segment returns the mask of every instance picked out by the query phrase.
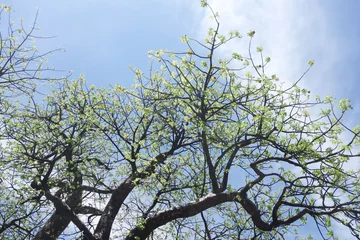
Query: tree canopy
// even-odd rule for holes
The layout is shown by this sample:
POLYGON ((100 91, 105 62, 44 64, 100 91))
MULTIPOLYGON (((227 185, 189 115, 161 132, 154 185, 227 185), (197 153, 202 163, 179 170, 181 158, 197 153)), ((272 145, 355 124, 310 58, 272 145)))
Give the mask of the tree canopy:
MULTIPOLYGON (((205 1, 201 1, 203 7, 209 8, 213 15, 213 26, 203 42, 186 36, 180 37, 186 48, 184 52, 150 51, 150 74, 144 74, 140 69, 132 68, 136 82, 130 90, 121 86, 99 87, 87 84, 83 76, 73 80, 66 78, 52 80, 36 75, 48 69, 36 62, 45 56, 26 46, 33 35, 23 28, 11 30, 12 35, 1 39, 0 77, 3 81, 1 124, 2 148, 0 182, 0 235, 2 239, 238 239, 285 239, 289 236, 300 236, 300 231, 311 222, 316 227, 323 239, 336 239, 333 223, 346 226, 356 239, 360 239, 360 208, 359 169, 348 169, 351 161, 358 161, 359 153, 355 150, 359 144, 360 127, 349 128, 344 122, 344 115, 351 107, 349 100, 344 99, 337 102, 331 97, 312 99, 310 91, 298 85, 305 74, 293 83, 284 85, 275 74, 268 75, 266 70, 271 58, 263 56, 263 47, 257 47, 254 53, 251 43, 256 31, 248 31, 249 51, 224 57, 219 50, 231 40, 244 38, 238 31, 232 31, 225 35, 221 34, 218 16, 205 1), (36 82, 49 80, 51 89, 41 101, 36 94, 36 82), (22 97, 18 102, 5 92, 18 90, 22 97)), ((12 10, 3 6, 2 14, 12 10)), ((315 62, 309 60, 309 68, 306 73, 315 62)))

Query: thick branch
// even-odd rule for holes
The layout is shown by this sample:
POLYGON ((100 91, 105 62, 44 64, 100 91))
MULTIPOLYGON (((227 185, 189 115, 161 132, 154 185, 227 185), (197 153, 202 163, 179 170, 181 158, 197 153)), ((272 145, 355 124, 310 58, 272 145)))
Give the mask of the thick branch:
POLYGON ((144 179, 151 175, 155 171, 155 167, 159 164, 163 163, 169 155, 172 155, 178 146, 174 146, 170 151, 163 154, 159 154, 152 162, 142 173, 138 174, 132 174, 122 183, 114 190, 105 208, 97 226, 95 230, 95 234, 94 234, 97 239, 109 239, 113 223, 123 203, 132 190, 142 181, 138 180, 144 179))
POLYGON ((111 230, 112 229, 112 225, 119 210, 126 198, 136 185, 135 183, 136 175, 131 175, 122 183, 114 190, 102 214, 94 234, 97 239, 109 239, 111 230))
POLYGON ((40 231, 39 230, 33 239, 34 240, 41 240, 45 239, 50 240, 54 240, 58 239, 58 236, 64 231, 71 221, 70 219, 55 212, 52 215, 47 221, 45 225, 42 227, 40 231))
POLYGON ((209 175, 212 185, 212 190, 214 193, 218 193, 219 191, 219 187, 218 183, 214 166, 212 163, 210 154, 209 147, 207 141, 207 137, 205 131, 202 131, 202 146, 204 153, 204 157, 208 167, 209 175))
POLYGON ((64 216, 68 218, 77 226, 79 230, 81 230, 88 240, 95 240, 95 239, 92 234, 89 230, 85 225, 77 216, 68 205, 55 196, 50 193, 50 191, 46 191, 45 194, 45 195, 54 205, 56 209, 56 211, 61 212, 62 212, 64 216))
POLYGON ((103 212, 100 210, 96 208, 88 206, 82 206, 74 210, 76 212, 74 213, 81 214, 86 214, 101 215, 103 212))
POLYGON ((197 201, 191 202, 185 205, 176 207, 160 212, 152 217, 147 219, 144 224, 140 224, 131 231, 125 240, 140 239, 146 239, 150 234, 153 231, 157 228, 169 222, 179 218, 184 218, 194 216, 199 213, 205 210, 220 204, 227 202, 235 201, 235 200, 239 194, 238 192, 233 192, 229 193, 223 193, 215 194, 211 193, 202 198, 197 201))

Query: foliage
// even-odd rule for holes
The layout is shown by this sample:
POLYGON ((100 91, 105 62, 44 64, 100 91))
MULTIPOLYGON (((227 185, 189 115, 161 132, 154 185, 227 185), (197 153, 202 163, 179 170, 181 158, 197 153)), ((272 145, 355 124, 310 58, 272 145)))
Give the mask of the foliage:
MULTIPOLYGON (((0 128, 1 144, 4 151, 1 151, 0 171, 0 193, 1 197, 0 204, 0 239, 16 238, 17 234, 13 235, 12 228, 17 228, 21 229, 19 239, 22 239, 22 233, 26 236, 42 222, 36 216, 44 217, 43 210, 39 205, 30 201, 29 194, 23 180, 25 176, 19 174, 11 175, 16 172, 12 169, 12 164, 8 164, 8 157, 5 152, 6 143, 11 139, 6 130, 9 127, 4 124, 7 118, 16 117, 21 117, 14 112, 20 110, 12 107, 15 102, 19 103, 25 100, 34 101, 34 97, 37 92, 37 85, 49 82, 55 82, 61 79, 55 76, 51 78, 41 75, 52 72, 57 72, 46 65, 47 61, 46 57, 62 49, 57 49, 41 53, 34 45, 34 41, 39 39, 48 38, 36 35, 39 30, 36 25, 37 13, 33 22, 30 27, 24 27, 22 18, 18 23, 12 20, 13 9, 9 6, 2 4, 0 10, 0 99, 0 117, 1 121, 0 128), (31 226, 28 231, 26 226, 31 226)), ((27 166, 20 165, 15 167, 25 171, 27 166)), ((17 107, 24 107, 20 105, 17 107)))
POLYGON ((46 64, 47 60, 46 57, 61 49, 52 50, 41 54, 34 44, 35 40, 50 38, 52 37, 41 37, 37 35, 38 30, 36 23, 38 12, 32 24, 29 28, 23 26, 23 19, 20 19, 20 23, 16 24, 12 19, 11 15, 14 10, 10 7, 2 4, 0 11, 0 22, 1 26, 0 45, 0 84, 2 93, 2 97, 17 96, 25 93, 28 95, 36 91, 37 84, 42 82, 44 83, 50 80, 57 81, 56 77, 51 78, 45 77, 42 75, 50 71, 54 72, 56 69, 49 68, 46 64))
POLYGON ((182 40, 189 50, 177 53, 160 50, 149 53, 152 71, 149 77, 134 67, 135 84, 131 90, 116 84, 109 89, 88 86, 81 75, 79 79, 59 81, 43 102, 9 103, 9 114, 3 116, 5 133, 8 139, 3 150, 1 197, 1 217, 0 233, 3 239, 55 239, 65 237, 89 239, 184 239, 285 239, 288 234, 297 234, 298 226, 306 226, 310 221, 315 223, 324 239, 334 236, 332 224, 337 222, 347 227, 355 237, 359 238, 359 169, 346 170, 344 166, 359 155, 352 150, 359 144, 359 126, 352 130, 343 124, 344 114, 351 108, 349 100, 340 100, 338 110, 332 98, 310 100, 310 92, 298 86, 301 78, 289 87, 283 87, 276 75, 269 76, 264 72, 271 59, 263 56, 263 47, 257 47, 260 64, 252 56, 251 40, 256 36, 255 31, 249 31, 248 36, 250 40, 248 57, 234 52, 230 58, 220 58, 219 48, 234 39, 243 38, 236 30, 226 36, 220 34, 217 14, 213 13, 215 26, 203 42, 184 36, 182 40), (321 108, 319 115, 313 113, 321 108))

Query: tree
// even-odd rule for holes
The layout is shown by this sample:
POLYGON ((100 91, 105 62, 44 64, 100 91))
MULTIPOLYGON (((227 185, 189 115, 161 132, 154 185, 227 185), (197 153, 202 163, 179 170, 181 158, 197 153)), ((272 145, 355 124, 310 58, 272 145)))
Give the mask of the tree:
MULTIPOLYGON (((55 72, 55 69, 49 68, 46 64, 47 60, 46 57, 62 49, 56 49, 42 53, 33 45, 35 40, 45 39, 50 37, 42 37, 37 35, 38 29, 36 24, 38 12, 30 27, 24 27, 22 19, 19 23, 13 21, 12 16, 13 9, 9 6, 2 4, 0 10, 0 89, 0 120, 1 118, 0 131, 1 144, 3 148, 9 139, 9 137, 6 132, 4 123, 7 118, 15 117, 14 110, 11 106, 15 100, 21 103, 28 101, 33 101, 38 90, 37 85, 49 82, 55 82, 62 79, 56 76, 50 77, 42 76, 51 72, 55 72)), ((25 232, 28 230, 20 225, 27 223, 35 227, 36 222, 32 218, 33 214, 40 211, 37 205, 26 205, 26 199, 23 203, 21 184, 10 174, 15 172, 8 168, 6 152, 1 151, 0 171, 0 195, 2 195, 0 202, 0 237, 6 239, 12 236, 12 228, 18 228, 25 232)))
MULTIPOLYGON (((210 29, 204 43, 185 36, 181 38, 189 50, 177 53, 160 50, 150 53, 152 73, 148 77, 135 67, 136 84, 131 90, 117 85, 107 89, 87 85, 83 76, 76 80, 63 80, 40 102, 31 101, 25 106, 14 103, 10 104, 12 115, 4 118, 4 130, 9 140, 4 150, 3 173, 6 184, 0 190, 5 193, 0 202, 17 202, 22 210, 8 216, 9 208, 2 216, 1 234, 4 239, 55 239, 65 237, 88 239, 255 239, 285 239, 288 234, 298 234, 298 227, 314 222, 323 238, 335 238, 332 226, 334 222, 344 225, 359 240, 359 169, 348 170, 345 166, 360 155, 354 151, 359 144, 360 127, 350 128, 344 124, 344 115, 351 107, 348 99, 340 100, 337 108, 332 97, 311 99, 309 91, 299 86, 300 79, 288 87, 283 87, 276 75, 268 76, 265 71, 270 58, 264 58, 261 47, 257 48, 260 62, 252 56, 251 41, 255 35, 254 31, 247 32, 250 39, 248 56, 233 53, 230 58, 222 58, 217 49, 232 40, 243 37, 235 30, 226 36, 220 34, 217 14, 213 13, 215 28, 210 29)), ((212 10, 203 0, 202 4, 212 10)))

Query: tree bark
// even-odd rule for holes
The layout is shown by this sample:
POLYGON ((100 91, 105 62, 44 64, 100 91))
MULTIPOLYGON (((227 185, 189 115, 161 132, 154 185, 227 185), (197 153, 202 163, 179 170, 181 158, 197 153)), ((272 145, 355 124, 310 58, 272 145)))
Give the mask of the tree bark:
POLYGON ((45 240, 43 239, 50 240, 56 240, 61 233, 66 229, 70 222, 70 220, 68 217, 60 215, 55 212, 52 215, 47 221, 43 228, 37 233, 33 240, 45 240))
POLYGON ((113 223, 117 214, 118 214, 119 210, 126 198, 136 185, 134 182, 135 178, 132 174, 131 176, 126 179, 120 186, 115 189, 102 214, 98 224, 95 230, 94 235, 96 239, 109 239, 113 223))
POLYGON ((134 239, 142 240, 146 239, 155 229, 169 222, 179 218, 185 218, 193 216, 205 210, 215 206, 226 202, 230 202, 235 201, 240 194, 239 192, 231 192, 229 193, 221 193, 215 194, 211 193, 200 199, 181 206, 176 207, 160 212, 153 216, 146 219, 145 223, 137 226, 132 230, 126 238, 126 240, 136 240, 134 239))

